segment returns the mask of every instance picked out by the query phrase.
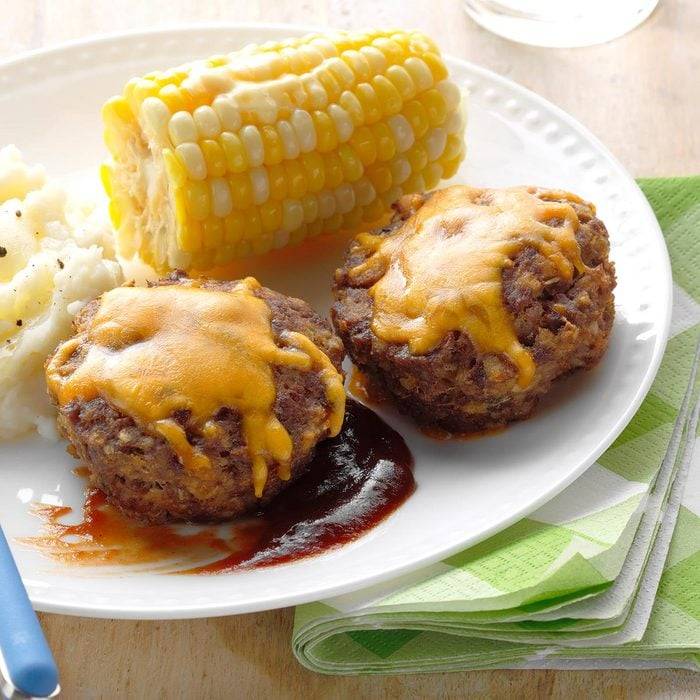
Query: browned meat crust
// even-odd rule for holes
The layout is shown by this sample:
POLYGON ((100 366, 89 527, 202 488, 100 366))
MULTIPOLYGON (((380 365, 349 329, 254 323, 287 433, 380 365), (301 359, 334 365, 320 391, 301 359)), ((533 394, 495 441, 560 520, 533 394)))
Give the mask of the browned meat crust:
MULTIPOLYGON (((145 429, 102 397, 87 402, 75 401, 59 408, 58 425, 63 436, 70 441, 75 455, 89 466, 92 482, 106 493, 109 501, 129 516, 152 523, 172 521, 213 521, 227 519, 255 508, 259 502, 254 496, 250 462, 239 415, 232 409, 222 408, 214 418, 220 429, 216 438, 206 438, 188 430, 189 416, 185 410, 174 416, 186 429, 189 440, 209 457, 213 469, 205 476, 185 469, 164 437, 145 429)), ((292 481, 304 472, 318 442, 327 436, 325 422, 329 408, 321 381, 315 372, 304 372, 288 367, 274 367, 277 391, 274 412, 293 439, 292 481)), ((318 317, 306 302, 261 287, 256 293, 270 306, 273 331, 276 338, 285 330, 297 331, 306 335, 324 351, 339 370, 344 356, 342 344, 327 322, 318 317)), ((85 306, 74 322, 76 333, 88 328, 100 304, 99 298, 85 306)), ((270 471, 262 502, 268 502, 290 482, 280 481, 274 467, 270 471)), ((84 344, 64 366, 66 374, 78 366, 88 349, 84 344)), ((175 273, 159 281, 157 285, 177 285, 184 277, 183 273, 175 273)), ((208 281, 204 286, 226 291, 234 286, 235 282, 208 281)))
MULTIPOLYGON (((377 280, 371 273, 353 282, 348 272, 366 258, 361 249, 351 244, 344 265, 335 272, 335 302, 331 314, 334 325, 354 363, 392 397, 401 411, 411 415, 421 424, 438 427, 454 432, 468 432, 500 425, 529 416, 555 379, 579 368, 592 368, 605 352, 614 317, 613 291, 615 284, 614 266, 608 259, 609 246, 607 230, 588 205, 574 205, 581 224, 576 234, 584 262, 589 269, 569 283, 562 281, 552 263, 533 248, 526 248, 515 258, 513 267, 505 269, 502 279, 505 302, 512 315, 519 341, 531 351, 536 364, 535 378, 526 390, 518 389, 516 368, 505 355, 483 354, 475 350, 468 336, 458 332, 450 333, 436 349, 426 355, 412 355, 405 344, 385 343, 372 332, 373 301, 368 290, 377 280)), ((388 236, 413 214, 422 201, 421 195, 413 195, 398 202, 392 222, 380 232, 388 236)), ((544 189, 537 192, 542 199, 561 201, 544 189)))

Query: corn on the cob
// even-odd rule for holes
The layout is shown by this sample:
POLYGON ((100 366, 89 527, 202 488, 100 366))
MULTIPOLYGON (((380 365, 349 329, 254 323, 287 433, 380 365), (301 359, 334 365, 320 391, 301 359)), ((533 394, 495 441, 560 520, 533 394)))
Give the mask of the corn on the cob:
POLYGON ((429 189, 455 172, 464 154, 461 96, 432 41, 418 32, 379 31, 309 36, 264 44, 131 80, 122 94, 104 105, 105 137, 112 159, 102 168, 103 181, 110 199, 110 211, 123 255, 137 254, 160 271, 168 268, 203 269, 246 255, 261 253, 328 231, 357 228, 361 223, 376 221, 400 195, 429 189))

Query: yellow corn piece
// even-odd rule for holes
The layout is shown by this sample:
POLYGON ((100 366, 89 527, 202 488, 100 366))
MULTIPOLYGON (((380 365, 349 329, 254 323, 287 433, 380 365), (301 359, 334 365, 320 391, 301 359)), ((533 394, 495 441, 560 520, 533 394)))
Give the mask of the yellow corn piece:
POLYGON ((378 219, 398 196, 431 186, 454 173, 464 155, 464 127, 460 92, 450 78, 434 43, 419 32, 396 30, 309 36, 268 43, 129 81, 122 95, 111 99, 104 107, 105 139, 112 157, 102 172, 121 252, 139 255, 160 272, 174 268, 201 270, 245 255, 262 253, 324 232, 353 228, 378 219))

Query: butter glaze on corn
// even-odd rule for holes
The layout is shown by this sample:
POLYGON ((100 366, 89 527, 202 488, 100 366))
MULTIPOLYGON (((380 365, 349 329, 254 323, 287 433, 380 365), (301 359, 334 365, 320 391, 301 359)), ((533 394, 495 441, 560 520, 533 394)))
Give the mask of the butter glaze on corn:
POLYGON ((464 154, 461 94, 450 79, 435 44, 421 33, 397 31, 308 36, 260 45, 131 80, 122 94, 104 105, 105 139, 112 157, 101 170, 122 255, 137 254, 157 269, 203 269, 248 255, 262 253, 326 232, 357 227, 378 220, 402 194, 423 191, 454 174, 464 154))

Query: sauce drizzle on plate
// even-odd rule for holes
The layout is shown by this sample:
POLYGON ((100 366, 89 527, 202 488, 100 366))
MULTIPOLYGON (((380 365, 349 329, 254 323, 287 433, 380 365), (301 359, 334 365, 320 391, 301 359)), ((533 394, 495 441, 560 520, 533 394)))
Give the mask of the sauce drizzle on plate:
POLYGON ((258 512, 225 524, 208 526, 142 525, 125 517, 106 502, 103 493, 94 489, 88 489, 82 521, 76 524, 64 523, 70 508, 36 505, 34 511, 43 521, 43 534, 21 541, 60 561, 91 566, 110 564, 153 564, 156 571, 195 574, 209 574, 281 564, 317 554, 355 539, 375 526, 400 506, 414 491, 413 458, 402 437, 372 411, 348 398, 344 424, 339 436, 320 443, 308 472, 258 512))

